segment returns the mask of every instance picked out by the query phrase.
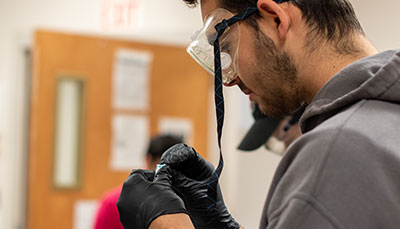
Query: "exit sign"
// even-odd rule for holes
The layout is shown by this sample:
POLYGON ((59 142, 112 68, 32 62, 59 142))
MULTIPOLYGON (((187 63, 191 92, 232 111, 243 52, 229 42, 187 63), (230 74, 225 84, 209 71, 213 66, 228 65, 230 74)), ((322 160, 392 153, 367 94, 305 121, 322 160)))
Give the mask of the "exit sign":
POLYGON ((140 28, 141 24, 141 12, 142 14, 141 5, 141 0, 101 0, 100 11, 100 25, 102 30, 111 31, 122 31, 126 30, 127 31, 140 28))

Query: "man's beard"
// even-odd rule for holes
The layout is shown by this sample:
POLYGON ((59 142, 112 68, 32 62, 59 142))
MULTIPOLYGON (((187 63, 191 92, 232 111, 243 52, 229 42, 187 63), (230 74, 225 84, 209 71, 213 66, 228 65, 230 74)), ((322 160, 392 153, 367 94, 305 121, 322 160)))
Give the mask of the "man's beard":
POLYGON ((266 115, 272 117, 281 117, 292 114, 301 107, 300 88, 301 89, 297 75, 297 70, 291 57, 285 52, 277 48, 272 40, 259 30, 256 33, 255 51, 256 59, 255 71, 253 74, 256 81, 262 89, 261 93, 258 91, 259 101, 256 101, 259 105, 261 111, 266 115))

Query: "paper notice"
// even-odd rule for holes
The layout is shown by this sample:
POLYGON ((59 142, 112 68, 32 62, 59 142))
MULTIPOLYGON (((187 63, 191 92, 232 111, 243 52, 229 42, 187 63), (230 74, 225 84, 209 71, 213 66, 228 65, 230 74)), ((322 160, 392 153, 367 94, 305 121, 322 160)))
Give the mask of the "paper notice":
POLYGON ((151 53, 123 49, 117 51, 114 62, 113 85, 113 103, 115 108, 119 109, 146 110, 149 106, 149 91, 150 73, 152 57, 151 53))
POLYGON ((143 168, 144 164, 144 160, 147 147, 149 140, 149 122, 147 118, 143 116, 136 116, 118 115, 113 118, 112 124, 113 138, 112 145, 110 167, 115 170, 130 170, 134 168, 143 168))
POLYGON ((74 209, 74 229, 93 229, 94 227, 95 219, 98 206, 98 202, 95 200, 79 200, 75 202, 74 209))

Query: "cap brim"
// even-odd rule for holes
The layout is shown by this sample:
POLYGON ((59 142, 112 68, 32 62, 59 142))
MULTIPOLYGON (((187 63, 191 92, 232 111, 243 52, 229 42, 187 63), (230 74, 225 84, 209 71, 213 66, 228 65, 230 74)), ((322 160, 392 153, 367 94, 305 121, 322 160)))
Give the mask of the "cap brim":
POLYGON ((277 127, 281 119, 265 117, 266 118, 257 119, 238 146, 238 149, 244 151, 250 151, 254 150, 258 148, 266 142, 270 137, 274 131, 277 127))

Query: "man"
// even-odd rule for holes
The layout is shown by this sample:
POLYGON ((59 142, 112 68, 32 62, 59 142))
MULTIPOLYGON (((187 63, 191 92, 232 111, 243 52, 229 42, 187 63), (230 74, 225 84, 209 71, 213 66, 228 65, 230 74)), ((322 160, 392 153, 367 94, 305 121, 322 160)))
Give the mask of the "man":
MULTIPOLYGON (((96 215, 95 222, 95 229, 123 229, 123 226, 120 221, 118 212, 116 204, 121 192, 121 187, 118 187, 105 194, 101 201, 96 215)), ((151 170, 155 170, 157 164, 160 160, 162 153, 172 146, 178 143, 182 143, 182 140, 174 136, 170 135, 157 135, 152 137, 149 143, 146 155, 145 165, 145 169, 151 170)))
MULTIPOLYGON (((384 228, 399 228, 400 222, 400 103, 400 51, 378 52, 366 37, 348 0, 294 0, 284 1, 262 0, 202 0, 201 7, 203 17, 220 15, 227 11, 240 16, 236 17, 240 39, 236 39, 238 72, 232 78, 224 77, 225 86, 237 86, 254 101, 260 105, 260 109, 269 116, 283 116, 291 113, 304 104, 308 105, 300 121, 303 135, 288 149, 277 170, 269 191, 259 228, 361 228, 365 229, 384 228), (250 7, 257 7, 255 12, 250 7)), ((126 182, 126 195, 120 201, 120 211, 129 229, 130 218, 138 219, 151 228, 191 228, 193 223, 196 228, 239 228, 239 224, 228 212, 219 194, 212 205, 207 202, 208 194, 201 181, 204 177, 213 175, 206 162, 191 147, 178 146, 165 152, 161 160, 166 166, 157 175, 154 181, 142 171, 133 172, 126 182), (158 206, 128 198, 130 190, 137 192, 145 187, 147 193, 141 192, 141 198, 157 191, 161 203, 168 201, 174 205, 162 204, 158 206), (189 170, 196 165, 201 168, 203 172, 189 170), (150 211, 142 206, 153 206, 150 211), (137 189, 132 188, 132 182, 136 185, 137 189), (143 211, 138 211, 138 206, 142 207, 143 211), (179 195, 174 196, 174 189, 179 195)), ((222 69, 234 62, 221 50, 222 69)), ((238 38, 232 24, 224 39, 238 38)), ((227 21, 221 21, 220 27, 227 25, 227 21)), ((185 1, 194 4, 194 0, 185 1)))

